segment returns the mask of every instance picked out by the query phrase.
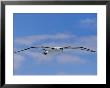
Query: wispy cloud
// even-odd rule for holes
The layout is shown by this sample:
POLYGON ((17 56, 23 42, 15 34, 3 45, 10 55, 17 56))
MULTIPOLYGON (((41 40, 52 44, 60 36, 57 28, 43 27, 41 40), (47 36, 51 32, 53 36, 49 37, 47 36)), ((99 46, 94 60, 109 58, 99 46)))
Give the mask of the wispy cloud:
POLYGON ((46 64, 47 62, 47 64, 55 62, 54 61, 55 58, 57 60, 55 61, 59 64, 84 64, 87 62, 81 58, 81 57, 73 55, 67 54, 60 54, 52 53, 54 54, 43 55, 42 53, 36 52, 28 51, 21 54, 25 54, 23 56, 21 55, 15 54, 14 57, 14 69, 16 70, 20 68, 23 62, 23 61, 28 60, 26 59, 30 57, 34 62, 35 60, 36 64, 46 64))
POLYGON ((97 41, 97 37, 95 35, 85 36, 77 36, 72 34, 68 34, 60 33, 59 34, 47 35, 37 35, 27 36, 20 38, 15 39, 15 45, 25 45, 30 46, 35 45, 39 45, 54 46, 58 46, 56 45, 60 46, 58 45, 63 46, 68 45, 77 46, 84 45, 82 46, 87 46, 88 48, 92 48, 96 49, 97 41))
POLYGON ((35 35, 23 37, 15 39, 15 43, 19 44, 30 45, 36 42, 50 40, 60 40, 67 39, 75 37, 75 36, 67 34, 61 33, 57 33, 59 34, 51 35, 46 35, 48 34, 42 35, 35 35))
POLYGON ((79 23, 80 27, 83 28, 94 29, 96 30, 97 23, 97 19, 95 18, 88 18, 84 19, 81 19, 79 23), (94 27, 95 27, 96 28, 94 28, 94 27))
POLYGON ((87 61, 85 61, 80 57, 73 55, 68 54, 65 54, 61 55, 57 57, 57 61, 62 64, 68 64, 66 63, 72 64, 70 63, 74 64, 72 63, 77 64, 83 64, 87 61))
POLYGON ((80 22, 82 24, 88 24, 86 25, 91 24, 96 24, 96 19, 94 18, 88 18, 84 19, 81 19, 80 22))
MULTIPOLYGON (((51 46, 69 46, 67 45, 76 46, 84 46, 88 48, 96 50, 97 48, 97 37, 93 35, 87 36, 79 36, 81 37, 74 35, 70 34, 58 33, 59 34, 51 35, 36 35, 28 36, 21 38, 16 39, 16 45, 25 45, 25 44, 29 46, 31 45, 35 45, 38 41, 40 44, 38 45, 51 46), (68 42, 66 42, 66 40, 71 40, 68 42), (51 42, 47 42, 49 41, 50 38, 51 40, 51 42), (60 40, 64 40, 63 42, 60 40)), ((86 62, 81 56, 80 57, 81 53, 85 54, 89 53, 85 51, 81 52, 77 50, 67 50, 67 53, 65 49, 64 53, 58 54, 53 53, 46 55, 46 56, 42 54, 42 51, 32 50, 28 50, 30 51, 22 52, 23 56, 19 53, 20 54, 14 54, 14 68, 17 69, 19 68, 24 60, 26 60, 27 57, 29 57, 36 61, 36 63, 40 64, 43 63, 49 63, 55 60, 53 59, 56 59, 57 63, 62 64, 85 64, 86 62), (74 54, 76 53, 80 53, 80 55, 74 54)))
POLYGON ((38 64, 40 63, 44 63, 48 62, 49 63, 52 59, 53 55, 43 55, 41 51, 41 53, 39 52, 27 51, 29 52, 25 52, 25 54, 29 56, 35 60, 38 64))
POLYGON ((21 55, 18 54, 14 54, 14 64, 13 62, 14 66, 14 70, 15 70, 19 69, 22 63, 25 59, 25 57, 21 55))
POLYGON ((89 36, 85 36, 79 37, 78 38, 75 43, 75 44, 80 45, 82 45, 88 48, 95 49, 96 51, 97 47, 97 36, 93 35, 89 36))

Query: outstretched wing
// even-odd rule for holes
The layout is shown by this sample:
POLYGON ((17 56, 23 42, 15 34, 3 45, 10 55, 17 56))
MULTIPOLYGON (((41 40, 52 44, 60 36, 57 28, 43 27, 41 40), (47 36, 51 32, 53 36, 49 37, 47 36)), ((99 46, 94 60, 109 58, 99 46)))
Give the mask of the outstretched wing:
POLYGON ((88 51, 92 52, 96 52, 97 51, 93 50, 83 47, 74 47, 68 46, 66 47, 62 47, 65 49, 78 49, 88 51))
POLYGON ((47 49, 52 47, 46 47, 42 46, 40 47, 31 47, 27 48, 17 51, 13 52, 16 53, 21 52, 34 48, 38 48, 47 49))

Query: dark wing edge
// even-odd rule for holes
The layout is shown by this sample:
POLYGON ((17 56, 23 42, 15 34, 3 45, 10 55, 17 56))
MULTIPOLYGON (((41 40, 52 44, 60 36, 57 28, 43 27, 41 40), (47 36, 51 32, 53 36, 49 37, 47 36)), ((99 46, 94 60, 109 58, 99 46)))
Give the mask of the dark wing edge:
POLYGON ((15 53, 22 52, 28 50, 32 48, 41 48, 39 47, 30 47, 28 48, 23 49, 21 50, 13 52, 15 53))
POLYGON ((13 52, 16 53, 28 50, 34 48, 40 48, 44 49, 51 48, 51 47, 46 46, 36 47, 32 47, 34 46, 27 48, 17 51, 13 52))
POLYGON ((50 48, 52 47, 45 46, 41 46, 41 48, 46 48, 44 49, 50 48))
POLYGON ((82 47, 74 47, 69 46, 65 47, 62 48, 66 49, 78 49, 88 51, 93 52, 97 52, 94 50, 90 50, 92 49, 87 48, 80 46, 82 47))

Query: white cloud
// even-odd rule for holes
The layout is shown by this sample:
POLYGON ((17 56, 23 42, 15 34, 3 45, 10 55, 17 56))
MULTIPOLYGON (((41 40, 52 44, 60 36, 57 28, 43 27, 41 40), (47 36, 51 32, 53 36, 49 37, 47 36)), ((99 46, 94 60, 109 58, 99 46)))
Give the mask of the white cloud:
POLYGON ((30 45, 36 42, 48 40, 59 40, 68 39, 74 37, 75 37, 75 36, 67 34, 61 33, 57 33, 59 34, 51 35, 46 35, 48 34, 44 35, 35 35, 23 37, 15 39, 15 43, 19 44, 30 45))
POLYGON ((93 36, 84 36, 80 37, 76 40, 75 44, 84 46, 91 49, 95 49, 96 51, 97 47, 97 36, 91 35, 93 36))
POLYGON ((17 54, 14 54, 14 70, 15 70, 19 69, 22 63, 25 59, 25 57, 21 55, 17 54))
POLYGON ((79 57, 74 55, 66 54, 62 54, 64 55, 61 55, 57 57, 57 61, 62 64, 67 64, 65 63, 74 64, 72 63, 77 64, 84 64, 86 61, 79 57))
POLYGON ((54 62, 54 59, 56 59, 56 62, 60 64, 84 64, 86 61, 83 59, 81 57, 69 54, 65 54, 61 53, 62 54, 58 53, 54 53, 46 55, 43 55, 43 54, 39 52, 28 51, 23 53, 22 54, 24 55, 19 54, 15 54, 14 57, 14 70, 16 70, 20 68, 24 60, 26 60, 28 58, 29 60, 29 58, 36 62, 36 64, 50 64, 54 62))
MULTIPOLYGON (((74 38, 70 38, 71 41, 70 42, 66 42, 66 40, 62 42, 63 41, 59 42, 61 41, 53 42, 48 42, 50 43, 46 42, 48 43, 44 42, 43 44, 40 45, 47 46, 52 46, 50 47, 55 46, 61 46, 61 47, 65 46, 69 46, 78 47, 82 46, 88 48, 92 50, 96 50, 97 52, 97 37, 93 35, 89 36, 80 36, 82 37, 77 36, 74 38), (74 40, 74 41, 73 42, 73 40, 74 40)), ((69 51, 70 51, 70 50, 69 49, 69 51)), ((75 51, 76 51, 76 50, 75 49, 75 51)), ((79 50, 78 51, 79 53, 79 50)), ((84 52, 84 51, 83 50, 83 52, 84 52)))
POLYGON ((38 64, 41 63, 50 62, 52 59, 52 55, 44 55, 40 52, 35 52, 29 51, 24 53, 29 56, 35 60, 38 64))
MULTIPOLYGON (((15 44, 20 45, 28 44, 26 45, 31 46, 35 42, 39 42, 41 41, 50 39, 54 41, 51 42, 44 42, 39 45, 50 46, 69 46, 67 45, 74 46, 82 46, 95 50, 97 49, 97 37, 93 35, 89 36, 80 36, 80 37, 78 36, 66 34, 60 33, 62 34, 48 35, 41 35, 27 36, 23 38, 19 38, 15 41, 18 42, 15 44), (66 40, 70 40, 68 39, 72 40, 70 42, 66 42, 66 40), (59 39, 60 37, 60 40, 64 40, 65 38, 65 41, 61 42, 63 41, 59 41, 59 39), (57 42, 53 40, 58 40, 57 42), (72 41, 73 40, 75 41, 72 41)), ((62 64, 70 63, 71 64, 83 64, 87 62, 80 56, 80 55, 85 54, 91 54, 85 51, 84 53, 84 51, 80 52, 79 50, 65 50, 64 53, 60 54, 58 54, 52 53, 45 56, 45 54, 44 56, 40 50, 40 52, 36 50, 28 50, 30 51, 26 51, 22 53, 23 55, 24 56, 20 55, 21 53, 15 55, 14 58, 14 68, 16 69, 20 67, 22 63, 25 59, 25 58, 29 57, 34 60, 39 64, 44 63, 49 63, 55 60, 53 59, 56 59, 57 63, 62 64), (79 55, 78 57, 77 53, 79 53, 79 55)))
POLYGON ((92 25, 96 24, 96 19, 94 18, 88 18, 80 20, 80 22, 81 24, 92 25))
POLYGON ((69 45, 76 46, 84 46, 90 48, 96 49, 97 45, 96 47, 97 43, 97 37, 93 35, 89 36, 79 36, 81 37, 70 34, 64 34, 58 33, 60 34, 48 35, 40 35, 28 36, 21 38, 19 38, 15 39, 15 45, 25 45, 30 46, 35 45, 39 45, 54 46, 60 46, 58 45, 63 46, 69 45), (48 42, 49 38, 51 41, 52 42, 48 42), (70 40, 69 42, 67 41, 70 40))

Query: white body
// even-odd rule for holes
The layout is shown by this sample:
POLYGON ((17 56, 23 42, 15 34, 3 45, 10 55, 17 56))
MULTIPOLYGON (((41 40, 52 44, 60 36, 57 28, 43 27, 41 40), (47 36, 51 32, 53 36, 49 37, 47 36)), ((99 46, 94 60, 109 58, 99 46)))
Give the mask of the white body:
POLYGON ((43 51, 44 56, 45 55, 51 52, 62 52, 63 51, 63 47, 51 47, 53 48, 45 49, 43 51))

